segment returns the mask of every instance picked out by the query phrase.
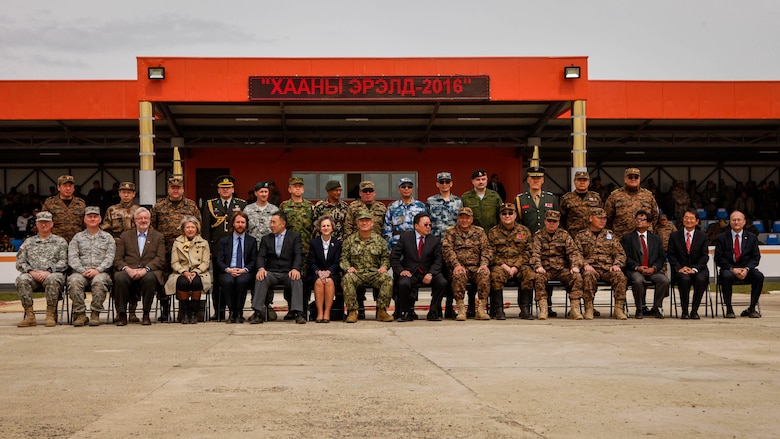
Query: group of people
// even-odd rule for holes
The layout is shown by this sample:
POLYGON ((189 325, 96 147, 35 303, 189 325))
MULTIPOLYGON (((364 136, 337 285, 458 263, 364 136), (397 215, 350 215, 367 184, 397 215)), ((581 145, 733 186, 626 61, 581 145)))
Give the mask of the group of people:
MULTIPOLYGON (((203 291, 212 290, 215 321, 258 324, 278 318, 272 305, 275 287, 282 288, 289 304, 286 319, 305 325, 310 292, 314 293, 317 323, 329 323, 335 298, 340 292, 347 310, 346 323, 354 323, 363 318, 366 289, 374 289, 377 320, 403 322, 418 319, 415 306, 420 286, 432 289, 427 321, 505 318, 503 291, 507 284, 517 285, 521 319, 533 319, 532 304, 538 302, 538 319, 558 316, 552 309, 550 280, 564 283, 571 303, 568 318, 589 320, 600 314, 592 306, 600 281, 611 286, 615 299, 614 318, 625 320, 627 286, 632 286, 637 319, 648 315, 663 318, 662 303, 672 281, 679 287, 683 319, 698 319, 698 308, 709 281, 707 242, 694 209, 684 212, 682 230, 672 233, 665 250, 661 237, 651 231, 658 221, 658 207, 652 193, 641 187, 638 168, 625 169, 623 187, 612 192, 603 203, 599 193, 589 190, 590 175, 582 170, 574 175, 574 190, 559 199, 543 189, 545 171, 538 163, 526 170, 528 189, 508 204, 489 185, 488 173, 482 168, 471 173, 472 188, 459 197, 452 192, 452 176, 448 171, 436 174, 437 193, 423 202, 413 198, 414 181, 403 177, 398 183, 399 198, 387 206, 376 200, 374 182, 360 182, 360 198, 349 204, 341 199, 341 182, 334 180, 326 183, 327 199, 313 203, 303 198, 304 179, 289 178, 289 199, 277 206, 269 202, 269 182, 256 183, 253 204, 233 196, 236 179, 226 174, 215 181, 219 196, 207 201, 200 212, 193 201, 185 198, 181 177, 168 180, 168 197, 158 201, 151 210, 133 204, 135 186, 130 181, 120 184, 121 203, 110 207, 103 219, 97 206, 86 207, 72 198, 72 176, 59 177, 59 193, 45 202, 52 207, 36 216, 39 233, 25 241, 17 257, 17 286, 26 314, 19 326, 35 326, 31 292, 43 286, 47 297, 47 325, 55 324, 57 299, 65 282, 74 304, 74 326, 97 325, 105 296, 112 286, 119 326, 134 322, 150 325, 149 313, 156 293, 162 304, 161 319, 168 319, 171 295, 180 301, 179 321, 192 324, 206 317, 200 308, 203 291), (84 290, 92 289, 91 319, 85 315, 84 290), (645 305, 645 288, 652 283, 656 289, 651 307, 645 305), (252 315, 245 320, 244 307, 250 290, 252 315), (667 257, 671 266, 671 281, 663 272, 667 257), (140 321, 134 313, 139 299, 143 307, 140 321), (393 300, 396 312, 387 312, 393 300)), ((760 318, 757 305, 763 283, 756 236, 744 231, 745 215, 735 210, 730 217, 730 230, 719 236, 714 260, 720 269, 727 318, 734 317, 731 301, 731 284, 740 279, 752 284, 751 305, 742 315, 760 318)))

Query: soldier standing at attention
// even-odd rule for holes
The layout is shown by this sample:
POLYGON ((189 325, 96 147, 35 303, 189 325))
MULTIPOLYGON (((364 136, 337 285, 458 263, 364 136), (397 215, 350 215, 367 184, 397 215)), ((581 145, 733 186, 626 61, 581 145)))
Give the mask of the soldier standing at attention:
POLYGON ((74 178, 70 175, 61 175, 58 179, 58 194, 52 196, 46 199, 40 211, 50 211, 54 225, 50 233, 64 238, 68 243, 74 235, 84 229, 83 219, 86 206, 84 200, 74 196, 75 190, 74 178))
POLYGON ((487 172, 483 169, 478 169, 473 172, 471 177, 473 189, 462 194, 461 197, 463 206, 471 208, 473 215, 473 224, 482 228, 486 231, 498 224, 499 211, 500 207, 503 202, 497 192, 487 188, 488 181, 487 172))
POLYGON ((531 255, 533 238, 529 228, 516 223, 516 213, 514 204, 506 203, 501 206, 501 223, 493 227, 488 233, 488 240, 492 248, 493 255, 492 266, 490 275, 491 285, 490 299, 491 303, 491 316, 499 320, 505 320, 505 314, 503 308, 503 289, 506 282, 511 279, 516 279, 519 285, 518 296, 518 303, 520 307, 520 319, 532 320, 530 309, 532 301, 535 273, 529 264, 531 255))
POLYGON ((643 210, 648 214, 648 230, 652 231, 658 220, 658 206, 654 196, 649 190, 640 187, 640 169, 632 167, 624 170, 624 180, 625 186, 612 192, 607 199, 604 206, 607 216, 607 228, 611 228, 619 240, 623 235, 634 230, 636 212, 643 210))
MULTIPOLYGON (((314 205, 313 212, 313 218, 316 219, 326 214, 332 216, 335 222, 333 236, 343 242, 345 240, 344 225, 347 214, 348 204, 344 201, 340 199, 342 192, 342 185, 340 181, 335 180, 331 180, 326 183, 325 189, 328 195, 327 199, 319 201, 314 205)), ((319 230, 314 230, 314 236, 318 236, 319 230)))
POLYGON ((398 240, 402 231, 414 231, 413 220, 414 216, 419 213, 427 213, 426 208, 423 202, 414 199, 413 194, 414 184, 412 180, 408 178, 400 178, 398 185, 399 199, 389 204, 385 216, 384 223, 383 236, 387 242, 390 249, 398 240))
MULTIPOLYGON (((459 210, 463 206, 462 199, 451 192, 452 188, 452 177, 450 172, 438 172, 436 185, 439 190, 439 193, 429 197, 426 202, 426 207, 430 215, 432 226, 432 230, 431 234, 442 240, 447 228, 456 224, 459 210)), ((444 318, 450 319, 454 318, 452 289, 450 284, 451 280, 448 278, 448 285, 445 291, 446 303, 445 307, 444 318)), ((445 277, 449 276, 448 270, 443 270, 445 277)))
POLYGON ((116 240, 125 230, 129 230, 134 227, 133 220, 133 214, 140 206, 133 203, 136 193, 136 187, 134 183, 130 182, 122 182, 119 186, 118 191, 121 203, 110 206, 107 210, 101 229, 111 234, 116 240))
POLYGON ((308 254, 310 242, 313 237, 313 204, 303 198, 304 188, 304 180, 299 177, 292 177, 289 179, 288 190, 291 198, 281 203, 279 207, 280 211, 284 212, 287 217, 287 228, 301 234, 303 254, 308 254))
MULTIPOLYGON (((162 233, 165 239, 165 258, 166 264, 162 279, 166 280, 171 270, 171 255, 173 245, 177 237, 183 234, 180 226, 184 216, 192 216, 201 221, 201 215, 194 201, 184 197, 183 179, 179 177, 170 177, 168 181, 168 196, 157 201, 151 211, 151 227, 162 233)), ((168 321, 170 309, 171 297, 160 290, 158 297, 161 307, 161 314, 157 321, 168 321)), ((131 303, 129 307, 129 321, 133 321, 136 305, 131 303)))
POLYGON ((590 181, 588 172, 583 171, 576 171, 574 178, 575 190, 562 195, 560 204, 561 220, 561 227, 568 231, 572 237, 576 236, 580 231, 587 230, 590 226, 590 221, 591 211, 596 208, 603 208, 603 203, 598 193, 594 191, 589 191, 588 188, 590 181))
MULTIPOLYGON (((210 199, 203 205, 203 225, 202 236, 210 243, 212 258, 212 270, 216 265, 217 245, 222 238, 230 235, 232 231, 229 219, 234 212, 242 211, 246 206, 246 201, 232 196, 234 192, 235 178, 228 175, 222 175, 216 179, 215 183, 218 189, 219 197, 210 199)), ((226 302, 221 297, 219 282, 214 282, 212 289, 213 304, 215 313, 212 319, 220 321, 224 319, 226 302)))
POLYGON ((271 216, 279 210, 277 206, 269 202, 270 189, 270 185, 268 181, 257 182, 254 188, 256 202, 245 206, 244 211, 248 217, 248 222, 247 233, 257 239, 258 247, 263 236, 271 233, 270 222, 271 216))
POLYGON ((381 237, 387 208, 382 202, 375 200, 375 186, 373 181, 363 181, 359 183, 359 193, 360 199, 356 200, 349 204, 344 225, 344 235, 347 237, 358 230, 356 217, 360 211, 365 210, 371 212, 374 220, 372 231, 381 237))

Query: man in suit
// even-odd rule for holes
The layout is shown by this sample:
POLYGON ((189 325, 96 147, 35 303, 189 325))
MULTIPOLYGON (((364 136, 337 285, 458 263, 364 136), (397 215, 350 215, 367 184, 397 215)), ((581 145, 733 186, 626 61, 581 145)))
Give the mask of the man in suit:
POLYGON ((135 228, 126 231, 121 234, 116 244, 114 287, 115 302, 118 314, 117 326, 127 326, 127 306, 132 290, 138 288, 141 292, 143 306, 142 325, 151 325, 149 314, 155 294, 159 286, 163 284, 163 271, 168 263, 165 258, 165 243, 163 234, 150 227, 151 215, 148 209, 141 207, 134 212, 135 228))
POLYGON ((680 300, 682 308, 682 314, 681 319, 699 320, 698 309, 709 282, 709 274, 707 266, 709 259, 707 241, 707 237, 705 233, 697 229, 699 222, 698 215, 695 209, 689 207, 683 215, 683 230, 676 231, 670 234, 667 255, 671 265, 672 278, 677 285, 680 293, 680 300), (690 316, 688 312, 689 306, 689 295, 692 284, 694 292, 690 316))
POLYGON ((430 286, 432 291, 430 306, 427 321, 442 321, 441 306, 443 296, 447 286, 447 281, 442 272, 443 262, 441 250, 441 242, 438 238, 431 234, 432 226, 430 215, 426 213, 417 213, 413 219, 414 231, 403 232, 391 253, 391 264, 393 272, 397 274, 399 316, 396 321, 403 322, 415 319, 414 304, 417 298, 415 292, 419 286, 430 286))
POLYGON ((244 323, 243 306, 246 300, 247 291, 252 285, 254 272, 256 267, 257 245, 255 238, 247 233, 248 217, 246 213, 239 211, 233 213, 228 223, 232 233, 219 241, 215 269, 215 278, 219 272, 218 277, 225 303, 228 307, 230 313, 225 323, 244 323))
POLYGON ((660 236, 648 231, 650 217, 646 211, 640 210, 634 215, 635 230, 624 235, 621 242, 626 254, 626 263, 624 271, 631 285, 637 310, 635 317, 639 319, 643 318, 646 293, 644 282, 649 281, 655 285, 653 308, 647 313, 661 319, 664 317, 662 310, 663 300, 668 294, 670 281, 661 271, 665 261, 663 246, 660 236))
POLYGON ((730 216, 730 224, 731 230, 722 233, 717 237, 715 251, 715 261, 720 270, 720 281, 724 304, 727 308, 725 318, 735 318, 732 306, 732 286, 735 281, 739 280, 751 284, 751 298, 749 307, 740 314, 752 318, 760 318, 761 314, 756 309, 763 286, 764 276, 757 268, 760 261, 760 256, 757 236, 744 230, 746 222, 745 216, 742 212, 734 210, 730 216))
POLYGON ((303 287, 301 271, 303 263, 302 246, 300 234, 286 229, 287 215, 282 212, 275 212, 270 219, 270 225, 271 233, 266 235, 261 239, 257 261, 256 283, 253 296, 252 305, 255 313, 250 322, 254 324, 263 323, 266 305, 266 298, 271 288, 276 285, 283 285, 291 290, 290 309, 291 316, 299 324, 306 324, 306 319, 303 310, 303 287))

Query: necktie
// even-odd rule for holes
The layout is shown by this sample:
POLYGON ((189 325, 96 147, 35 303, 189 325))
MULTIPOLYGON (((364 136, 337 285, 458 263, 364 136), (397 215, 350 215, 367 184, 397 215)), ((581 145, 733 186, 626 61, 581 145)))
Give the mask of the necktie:
MULTIPOLYGON (((418 249, 418 260, 421 260, 421 258, 424 242, 424 237, 421 236, 419 240, 418 249)), ((418 270, 421 274, 423 272, 421 267, 419 266, 418 265, 418 270)))
POLYGON ((275 252, 277 256, 280 256, 282 248, 282 236, 283 235, 279 234, 275 236, 275 252))
POLYGON ((146 233, 143 233, 138 235, 138 239, 139 253, 142 254, 145 247, 146 239, 147 236, 146 233))
POLYGON ((643 255, 643 260, 642 265, 645 266, 649 266, 648 249, 644 235, 645 234, 640 234, 641 243, 642 247, 643 255))
POLYGON ((239 268, 243 268, 243 257, 242 238, 238 236, 238 240, 236 254, 236 267, 239 268))
POLYGON ((741 248, 740 237, 738 233, 735 237, 734 246, 734 256, 735 262, 739 262, 741 255, 741 248))
POLYGON ((686 235, 686 245, 687 251, 690 255, 691 245, 691 236, 690 232, 687 232, 686 235))
POLYGON ((224 200, 226 201, 223 201, 223 206, 226 212, 228 212, 228 201, 224 200))

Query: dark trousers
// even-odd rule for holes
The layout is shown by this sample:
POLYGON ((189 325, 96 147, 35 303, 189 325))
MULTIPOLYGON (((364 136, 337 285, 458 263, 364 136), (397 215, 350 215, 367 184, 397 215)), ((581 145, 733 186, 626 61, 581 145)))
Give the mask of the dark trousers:
POLYGON ((114 299, 118 313, 126 313, 128 302, 131 296, 140 289, 141 296, 143 301, 143 314, 149 314, 158 286, 157 278, 153 272, 147 272, 140 280, 134 280, 124 272, 116 272, 114 279, 114 299))
MULTIPOLYGON (((397 280, 398 294, 398 298, 397 307, 404 313, 412 311, 414 304, 417 299, 417 289, 421 286, 427 286, 422 283, 424 275, 421 273, 415 273, 410 277, 398 276, 397 280)), ((430 314, 440 316, 441 314, 441 305, 448 283, 446 279, 441 273, 432 278, 430 283, 431 291, 430 314)))
POLYGON ((628 279, 631 285, 636 307, 639 309, 645 304, 646 289, 644 284, 645 280, 652 282, 655 286, 655 291, 653 303, 653 307, 660 309, 663 307, 663 300, 668 294, 670 281, 663 273, 657 272, 649 276, 644 276, 638 272, 633 272, 628 279))
POLYGON ((693 275, 689 275, 677 273, 673 273, 674 279, 680 294, 680 299, 683 315, 688 314, 688 309, 691 285, 694 289, 693 300, 691 304, 691 311, 697 312, 704 294, 707 288, 709 281, 709 274, 707 270, 701 270, 693 275))
POLYGON ((221 291, 223 303, 227 305, 231 316, 238 316, 242 313, 248 289, 252 287, 254 276, 249 273, 244 273, 237 277, 234 277, 228 273, 220 273, 219 283, 221 287, 221 291))
MULTIPOLYGON (((744 280, 744 283, 751 285, 751 294, 750 307, 753 308, 758 303, 763 286, 764 280, 764 275, 757 269, 753 269, 748 272, 748 274, 744 280)), ((720 270, 720 285, 723 296, 723 301, 729 311, 732 307, 732 288, 734 283, 739 281, 733 273, 729 270, 720 270)))

